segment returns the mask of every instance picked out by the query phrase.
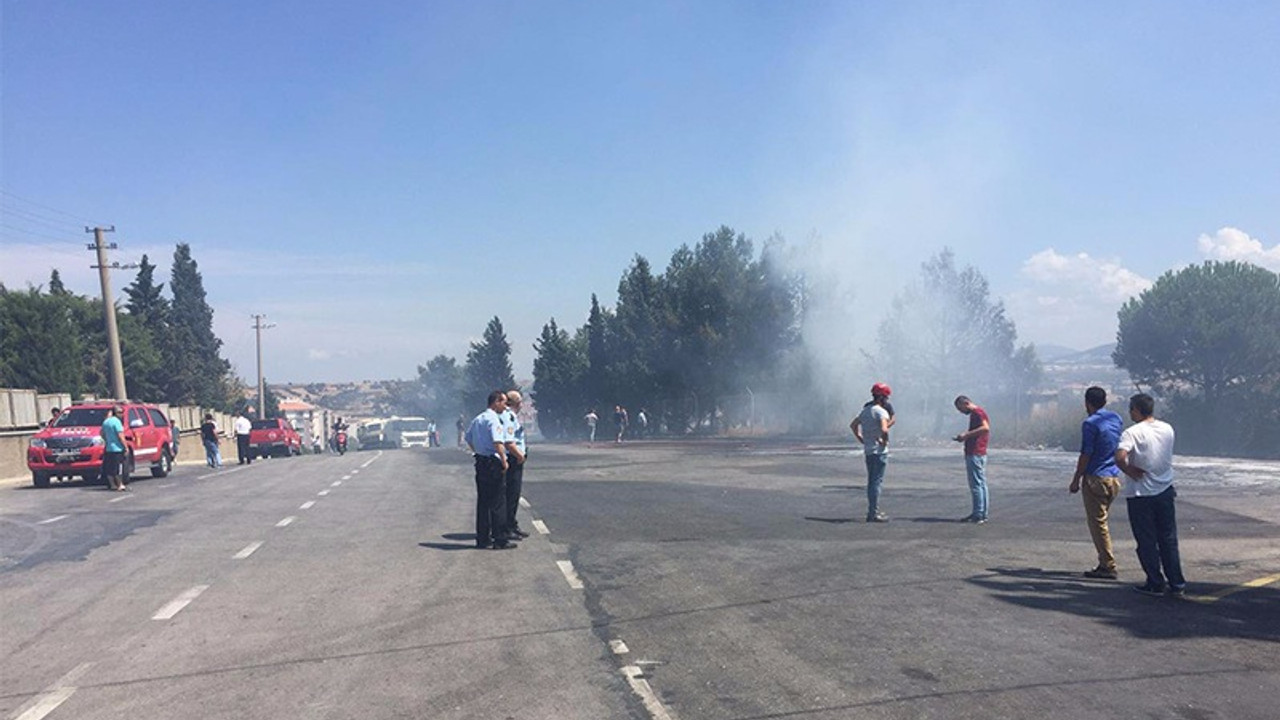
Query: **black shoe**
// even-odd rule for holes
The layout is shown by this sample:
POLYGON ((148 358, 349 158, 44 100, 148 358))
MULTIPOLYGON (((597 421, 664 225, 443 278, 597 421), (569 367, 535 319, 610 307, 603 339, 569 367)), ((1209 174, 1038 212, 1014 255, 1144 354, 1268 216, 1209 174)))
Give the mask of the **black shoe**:
POLYGON ((492 546, 492 544, 487 542, 478 542, 474 544, 476 549, 490 549, 492 546))
POLYGON ((971 514, 967 516, 958 520, 957 522, 964 523, 975 523, 979 518, 975 515, 971 514))
POLYGON ((1118 574, 1117 570, 1113 568, 1109 569, 1102 566, 1098 566, 1093 569, 1084 572, 1082 576, 1092 579, 1109 579, 1113 580, 1118 578, 1118 574))
POLYGON ((518 548, 518 544, 506 541, 501 542, 496 542, 493 544, 491 549, 496 550, 513 550, 518 548))
POLYGON ((889 517, 885 514, 881 512, 867 515, 866 522, 871 523, 889 523, 889 517))
POLYGON ((1138 593, 1150 596, 1159 597, 1163 596, 1165 592, 1165 586, 1162 584, 1154 584, 1149 582, 1145 584, 1133 588, 1138 593))
POLYGON ((1171 585, 1167 591, 1168 596, 1173 598, 1182 599, 1186 597, 1186 585, 1174 586, 1171 585))
POLYGON ((510 534, 512 537, 512 539, 518 538, 522 539, 530 537, 529 533, 525 532, 518 527, 515 527, 510 530, 510 534))

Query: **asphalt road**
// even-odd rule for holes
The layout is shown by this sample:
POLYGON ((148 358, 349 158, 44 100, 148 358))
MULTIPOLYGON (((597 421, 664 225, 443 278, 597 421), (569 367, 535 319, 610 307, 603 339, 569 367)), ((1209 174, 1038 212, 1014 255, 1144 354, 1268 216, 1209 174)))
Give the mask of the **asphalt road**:
POLYGON ((1259 584, 1280 572, 1280 465, 1203 462, 1180 466, 1179 525, 1192 602, 1143 597, 1129 589, 1140 580, 1122 503, 1112 521, 1123 578, 1118 583, 1078 577, 1094 560, 1079 498, 1065 493, 1074 458, 1062 454, 998 452, 991 455, 992 523, 979 527, 954 522, 969 511, 962 465, 954 450, 898 450, 890 460, 882 503, 894 520, 886 525, 865 525, 862 460, 848 448, 726 442, 533 447, 521 521, 535 535, 512 552, 471 550, 473 490, 467 456, 451 449, 269 460, 216 473, 186 465, 166 480, 138 480, 129 494, 82 486, 0 488, 0 718, 707 718, 1173 718, 1280 718, 1280 582, 1259 584))

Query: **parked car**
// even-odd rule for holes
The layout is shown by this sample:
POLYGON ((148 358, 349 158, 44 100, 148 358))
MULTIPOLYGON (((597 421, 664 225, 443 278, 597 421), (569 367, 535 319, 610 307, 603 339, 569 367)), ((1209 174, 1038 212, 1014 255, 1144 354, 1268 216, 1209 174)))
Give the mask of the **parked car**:
MULTIPOLYGON (((47 487, 52 477, 81 477, 87 482, 97 482, 100 476, 104 447, 99 432, 114 403, 107 400, 73 405, 62 412, 57 419, 34 435, 29 442, 27 462, 35 487, 47 487)), ((124 477, 129 478, 139 465, 149 465, 153 477, 165 477, 170 473, 177 450, 176 432, 166 415, 155 405, 133 402, 118 403, 124 410, 121 421, 125 428, 124 437, 126 448, 123 470, 124 477)))
POLYGON ((302 449, 301 437, 285 418, 268 418, 252 421, 249 444, 251 457, 288 457, 294 455, 301 455, 302 449))

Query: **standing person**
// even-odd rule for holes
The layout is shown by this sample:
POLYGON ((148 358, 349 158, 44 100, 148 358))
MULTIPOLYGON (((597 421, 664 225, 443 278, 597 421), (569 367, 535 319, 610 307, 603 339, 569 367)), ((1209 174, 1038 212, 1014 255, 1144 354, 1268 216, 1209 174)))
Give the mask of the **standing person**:
POLYGON ((1068 490, 1073 494, 1081 491, 1089 530, 1097 555, 1097 567, 1082 574, 1086 577, 1097 579, 1117 579, 1118 572, 1108 525, 1109 508, 1121 490, 1120 471, 1115 462, 1115 454, 1123 427, 1123 422, 1119 415, 1106 409, 1107 399, 1106 392, 1102 387, 1094 386, 1087 389, 1085 395, 1085 407, 1088 414, 1081 427, 1081 448, 1074 474, 1068 490))
POLYGON ((985 473, 990 426, 988 416, 984 409, 974 403, 966 396, 960 394, 953 403, 958 411, 969 416, 969 430, 953 437, 955 441, 964 443, 964 448, 967 478, 972 498, 972 513, 959 521, 985 525, 988 519, 988 492, 985 473))
POLYGON ((523 473, 527 457, 527 447, 524 428, 518 417, 522 404, 522 394, 516 390, 512 390, 507 393, 507 407, 504 417, 507 433, 507 447, 508 467, 505 477, 506 526, 508 534, 520 538, 526 538, 530 535, 519 527, 517 513, 522 490, 523 473))
POLYGON ((641 407, 637 415, 637 419, 639 427, 638 432, 639 436, 643 437, 643 436, 647 435, 648 427, 648 419, 645 408, 641 407))
POLYGON ((1145 393, 1130 397, 1129 414, 1134 423, 1121 434, 1115 456, 1116 464, 1127 477, 1125 489, 1130 524, 1137 544, 1137 556, 1146 576, 1146 583, 1134 589, 1148 595, 1160 595, 1166 592, 1175 597, 1182 597, 1185 593, 1186 582, 1181 568, 1177 537, 1173 459, 1175 432, 1170 425, 1154 417, 1154 399, 1145 393))
POLYGON ((123 437, 124 429, 120 418, 123 414, 123 408, 119 406, 113 406, 100 428, 100 435, 104 443, 103 463, 101 473, 107 481, 110 490, 123 491, 127 489, 125 482, 123 465, 126 449, 123 437))
POLYGON ((615 409, 613 414, 613 418, 615 425, 616 434, 615 439, 615 443, 621 443, 625 427, 625 413, 621 405, 615 405, 615 409))
POLYGON ((884 523, 889 521, 888 516, 879 510, 879 498, 887 464, 887 447, 891 417, 886 407, 891 390, 887 384, 877 383, 871 387, 872 399, 851 422, 850 427, 858 441, 864 444, 864 457, 868 475, 867 486, 867 497, 868 505, 866 522, 884 523))
POLYGON ((584 417, 588 428, 589 438, 589 443, 594 443, 595 439, 598 417, 593 407, 584 417))
POLYGON ((252 423, 245 415, 252 413, 252 407, 247 407, 244 411, 238 414, 233 421, 233 428, 237 445, 238 464, 242 465, 251 464, 252 460, 250 449, 250 433, 252 429, 252 423))
POLYGON ((517 547, 510 540, 505 528, 506 518, 504 477, 508 468, 506 431, 501 416, 506 409, 507 398, 503 391, 492 391, 488 397, 488 408, 473 419, 467 431, 467 442, 474 454, 477 495, 476 514, 476 548, 483 549, 505 550, 517 547))
POLYGON ((439 446, 437 428, 434 419, 429 419, 427 427, 428 435, 428 448, 439 446))
POLYGON ((457 447, 461 448, 464 447, 464 433, 465 423, 464 416, 460 413, 456 420, 455 427, 456 425, 457 439, 457 447))
POLYGON ((206 452, 207 465, 214 469, 222 467, 219 444, 219 436, 218 429, 212 414, 207 413, 200 428, 202 442, 206 452))

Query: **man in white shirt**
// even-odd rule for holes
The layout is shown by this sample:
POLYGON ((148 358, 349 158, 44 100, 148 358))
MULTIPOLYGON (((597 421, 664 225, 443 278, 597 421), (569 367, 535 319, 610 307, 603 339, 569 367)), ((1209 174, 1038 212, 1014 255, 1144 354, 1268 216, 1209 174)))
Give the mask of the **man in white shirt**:
POLYGON ((889 428, 891 423, 890 414, 886 407, 891 390, 887 384, 877 382, 872 388, 872 402, 864 406, 859 415, 852 420, 850 427, 858 441, 863 443, 865 460, 868 474, 867 487, 868 508, 866 518, 867 522, 882 523, 890 521, 888 516, 879 510, 878 503, 887 463, 887 447, 889 428))
POLYGON ((1156 596, 1167 594, 1177 597, 1184 596, 1186 583, 1181 568, 1178 547, 1175 508, 1176 491, 1173 485, 1174 473, 1172 464, 1175 433, 1170 425, 1154 418, 1154 399, 1147 394, 1137 394, 1130 398, 1129 413, 1134 423, 1122 433, 1115 455, 1116 464, 1126 476, 1125 488, 1130 523, 1137 545, 1137 556, 1146 575, 1146 584, 1134 588, 1140 593, 1156 596))
POLYGON ((254 410, 250 407, 235 417, 233 427, 237 444, 238 464, 251 464, 252 458, 250 450, 250 435, 253 423, 245 416, 254 410))

